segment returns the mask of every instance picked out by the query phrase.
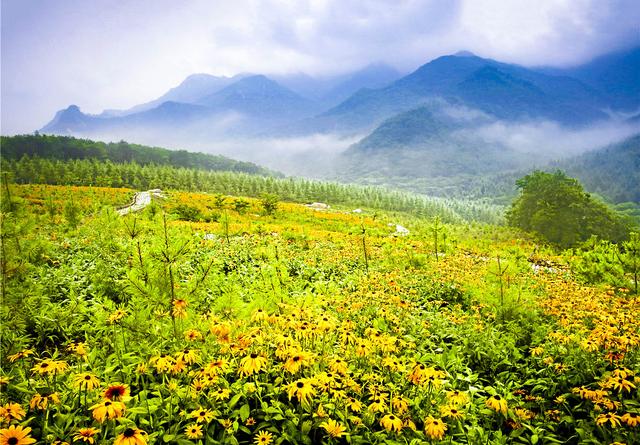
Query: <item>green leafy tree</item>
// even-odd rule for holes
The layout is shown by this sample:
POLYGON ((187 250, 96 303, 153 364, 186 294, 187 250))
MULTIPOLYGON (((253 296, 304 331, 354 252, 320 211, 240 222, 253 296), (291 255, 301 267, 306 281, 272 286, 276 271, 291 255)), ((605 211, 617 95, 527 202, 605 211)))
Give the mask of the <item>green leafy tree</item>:
POLYGON ((561 171, 550 173, 536 171, 516 181, 520 193, 506 214, 507 222, 512 225, 539 234, 548 241, 562 247, 571 247, 586 241, 593 235, 616 242, 627 239, 629 230, 628 223, 611 209, 585 192, 578 180, 569 177, 561 171))
POLYGON ((263 193, 260 198, 260 202, 264 212, 267 215, 273 215, 277 210, 279 202, 279 196, 271 193, 263 193))

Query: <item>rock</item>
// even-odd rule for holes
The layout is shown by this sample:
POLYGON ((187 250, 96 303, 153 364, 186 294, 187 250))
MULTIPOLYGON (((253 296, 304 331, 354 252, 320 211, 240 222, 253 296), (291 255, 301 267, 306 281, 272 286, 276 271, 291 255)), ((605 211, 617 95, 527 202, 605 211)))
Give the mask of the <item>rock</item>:
POLYGON ((319 202, 313 202, 315 203, 307 204, 305 206, 314 210, 327 210, 331 207, 328 204, 319 202))

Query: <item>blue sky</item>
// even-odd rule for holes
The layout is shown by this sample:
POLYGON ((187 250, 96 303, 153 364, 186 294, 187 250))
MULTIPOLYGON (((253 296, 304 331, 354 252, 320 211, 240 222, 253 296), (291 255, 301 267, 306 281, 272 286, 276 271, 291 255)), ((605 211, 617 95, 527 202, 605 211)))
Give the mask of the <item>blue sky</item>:
POLYGON ((189 1, 147 0, 2 0, 1 62, 2 134, 31 132, 45 124, 57 110, 74 103, 86 112, 97 113, 106 108, 125 108, 157 97, 192 73, 203 72, 219 75, 230 75, 241 72, 280 74, 302 72, 320 76, 343 72, 381 60, 406 72, 437 56, 465 49, 482 56, 525 65, 572 66, 609 51, 631 47, 640 43, 640 4, 635 0, 448 0, 391 0, 387 1, 339 0, 292 1, 276 0, 193 0, 189 1))

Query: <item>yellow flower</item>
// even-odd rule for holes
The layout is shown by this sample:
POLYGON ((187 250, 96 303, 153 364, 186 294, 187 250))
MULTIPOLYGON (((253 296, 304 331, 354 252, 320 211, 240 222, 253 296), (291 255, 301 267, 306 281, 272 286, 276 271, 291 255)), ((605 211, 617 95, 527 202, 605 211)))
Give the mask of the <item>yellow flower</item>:
POLYGON ((606 413, 604 414, 599 414, 596 419, 596 424, 601 426, 610 423, 611 427, 615 428, 620 426, 621 422, 620 422, 622 418, 614 413, 606 413))
POLYGON ((108 318, 108 321, 113 324, 118 322, 124 318, 127 314, 125 310, 122 309, 118 309, 112 313, 108 318))
POLYGON ((50 403, 56 404, 60 404, 60 400, 58 394, 54 392, 55 393, 45 393, 41 394, 39 393, 35 393, 30 402, 30 406, 33 410, 37 408, 45 411, 50 403))
POLYGON ((217 391, 213 392, 213 397, 217 400, 219 401, 228 399, 230 395, 230 390, 225 388, 219 388, 217 391))
POLYGON ((240 368, 239 372, 242 377, 248 376, 261 371, 265 369, 267 364, 267 360, 265 357, 261 356, 256 353, 253 353, 248 356, 242 359, 240 363, 240 368))
POLYGON ((288 385, 288 394, 289 400, 295 395, 299 402, 305 403, 309 402, 311 397, 315 395, 315 391, 312 385, 308 379, 300 379, 288 385))
POLYGON ((49 359, 45 359, 33 366, 32 371, 41 375, 53 375, 57 373, 62 373, 68 369, 68 365, 66 362, 49 359))
POLYGON ((626 413, 621 417, 622 421, 626 423, 628 426, 633 427, 640 425, 640 417, 637 413, 633 413, 629 412, 631 413, 626 413))
POLYGON ((294 351, 291 355, 287 360, 283 366, 284 369, 293 374, 297 372, 303 366, 308 366, 312 363, 312 359, 313 355, 309 353, 301 351, 294 351))
POLYGON ((535 416, 534 413, 526 409, 522 408, 515 408, 514 413, 519 419, 524 420, 526 421, 531 419, 535 416))
POLYGON ((0 407, 0 418, 6 418, 8 421, 13 420, 22 420, 25 414, 25 412, 21 405, 17 403, 8 403, 3 406, 5 407, 0 407))
POLYGON ((468 395, 465 393, 458 390, 453 390, 455 391, 447 391, 446 395, 449 402, 456 405, 465 405, 468 401, 468 395))
POLYGON ((187 364, 192 364, 197 362, 199 358, 197 350, 191 349, 186 349, 177 353, 176 354, 176 362, 183 362, 187 364))
POLYGON ((188 306, 188 302, 186 300, 182 299, 177 299, 173 301, 173 305, 172 312, 173 317, 178 318, 185 319, 187 316, 186 307, 188 306))
POLYGON ((74 377, 73 382, 75 387, 88 390, 92 390, 100 386, 100 381, 94 374, 87 372, 78 374, 74 377))
POLYGON ((13 363, 14 362, 19 359, 24 358, 30 355, 33 355, 33 350, 29 349, 25 349, 13 355, 9 356, 8 357, 9 361, 13 363))
POLYGON ((531 355, 535 357, 538 356, 542 355, 544 352, 544 347, 540 346, 535 347, 531 348, 530 347, 530 351, 531 355))
POLYGON ((193 329, 187 329, 189 330, 185 331, 184 336, 187 341, 196 341, 202 339, 202 334, 200 331, 193 329))
POLYGON ((444 437, 447 427, 445 423, 440 419, 436 419, 430 416, 425 419, 425 432, 431 439, 440 440, 444 437))
POLYGON ((631 382, 621 377, 614 377, 616 378, 611 378, 606 382, 606 386, 614 389, 620 392, 630 392, 637 387, 631 382))
POLYGON ((114 442, 114 445, 147 445, 147 437, 145 432, 137 428, 127 428, 123 433, 118 436, 114 442))
POLYGON ((392 400, 392 405, 396 412, 400 414, 404 414, 408 409, 408 401, 405 399, 401 397, 394 397, 392 400))
POLYGON ((355 412, 360 412, 362 408, 362 403, 358 400, 352 397, 351 397, 346 400, 346 406, 351 410, 355 412))
POLYGON ((129 399, 129 389, 127 385, 119 383, 113 383, 108 386, 104 392, 104 398, 115 401, 125 401, 129 399))
POLYGON ((487 399, 485 403, 489 408, 506 416, 507 410, 507 403, 505 399, 498 395, 494 395, 487 399))
POLYGON ((270 433, 265 431, 261 431, 255 436, 254 441, 254 443, 256 444, 265 445, 269 445, 272 441, 274 436, 270 433))
POLYGON ((87 442, 93 444, 95 440, 94 436, 100 431, 94 428, 80 428, 73 438, 74 441, 80 441, 87 442))
POLYGON ((402 420, 393 414, 389 414, 385 416, 380 420, 381 425, 389 432, 394 431, 398 433, 402 430, 403 424, 402 420))
POLYGON ((459 408, 455 405, 450 405, 442 407, 441 407, 440 411, 442 416, 448 418, 455 420, 458 420, 463 418, 464 417, 464 413, 458 409, 459 408))
POLYGON ((36 442, 36 440, 30 437, 31 428, 29 427, 24 428, 20 426, 11 425, 9 428, 0 430, 0 445, 28 445, 32 444, 36 442))
POLYGON ((345 434, 346 428, 336 421, 332 419, 327 420, 319 425, 326 431, 329 436, 333 438, 337 438, 341 437, 345 434))
POLYGON ((91 407, 93 418, 102 424, 107 419, 112 420, 110 419, 120 418, 123 414, 126 408, 123 402, 108 400, 106 400, 91 407))
POLYGON ((202 428, 202 426, 197 424, 192 424, 187 426, 185 429, 185 435, 190 439, 199 439, 203 437, 202 428))
POLYGON ((191 412, 190 415, 191 418, 195 418, 197 423, 201 423, 210 422, 214 417, 214 413, 210 410, 201 407, 191 412))

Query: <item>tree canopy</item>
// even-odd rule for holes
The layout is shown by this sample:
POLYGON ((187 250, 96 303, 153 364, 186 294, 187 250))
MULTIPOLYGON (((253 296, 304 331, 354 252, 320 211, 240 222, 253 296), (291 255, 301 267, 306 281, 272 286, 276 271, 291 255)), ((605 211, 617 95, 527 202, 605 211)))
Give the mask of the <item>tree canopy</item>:
POLYGON ((520 193, 507 212, 506 217, 509 224, 539 234, 551 243, 564 247, 571 247, 587 240, 593 235, 616 242, 627 239, 630 227, 628 222, 604 204, 585 191, 579 181, 558 170, 554 173, 536 171, 517 180, 516 184, 520 193))

